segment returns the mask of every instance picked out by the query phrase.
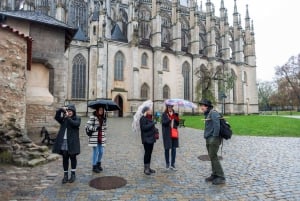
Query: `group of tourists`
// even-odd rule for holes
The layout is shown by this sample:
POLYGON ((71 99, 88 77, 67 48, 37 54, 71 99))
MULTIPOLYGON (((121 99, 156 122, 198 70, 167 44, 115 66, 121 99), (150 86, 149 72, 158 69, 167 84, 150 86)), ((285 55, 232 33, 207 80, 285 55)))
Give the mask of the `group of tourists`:
MULTIPOLYGON (((75 173, 76 171, 77 161, 76 157, 80 152, 79 127, 80 127, 81 119, 76 114, 76 109, 73 104, 61 108, 56 111, 55 119, 61 125, 53 148, 53 152, 62 155, 63 163, 64 176, 62 180, 63 184, 68 182, 71 183, 75 181, 76 177, 75 173), (71 163, 71 175, 69 179, 69 160, 71 163)), ((207 182, 211 182, 216 185, 225 183, 225 179, 223 170, 217 155, 222 140, 219 135, 220 129, 220 116, 218 112, 214 110, 212 103, 208 100, 202 100, 199 104, 205 116, 205 126, 204 137, 206 140, 206 146, 211 163, 212 169, 212 174, 204 180, 207 182)), ((88 145, 92 147, 92 172, 99 173, 104 170, 101 165, 101 162, 106 142, 107 122, 106 112, 104 107, 98 107, 93 113, 86 124, 86 132, 89 138, 88 145)), ((166 108, 161 117, 162 132, 166 169, 168 170, 177 171, 175 164, 176 160, 176 150, 179 146, 178 132, 179 120, 179 114, 174 112, 173 105, 166 105, 166 108)), ((157 122, 153 120, 152 108, 145 106, 142 110, 142 115, 139 121, 141 137, 141 140, 144 147, 144 174, 149 175, 156 173, 154 169, 151 168, 151 157, 154 145, 159 136, 158 130, 155 126, 157 122)))

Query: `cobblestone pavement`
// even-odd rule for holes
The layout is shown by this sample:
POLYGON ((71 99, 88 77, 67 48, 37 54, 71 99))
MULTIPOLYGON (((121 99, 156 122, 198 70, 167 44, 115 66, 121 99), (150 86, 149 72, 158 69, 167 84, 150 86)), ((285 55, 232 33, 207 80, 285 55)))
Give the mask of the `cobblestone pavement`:
POLYGON ((61 181, 63 173, 60 160, 34 168, 19 168, 12 166, 0 166, 0 200, 22 200, 55 201, 114 200, 148 200, 152 201, 163 200, 171 201, 180 200, 184 201, 191 200, 264 200, 300 200, 300 138, 283 138, 234 136, 232 140, 224 142, 222 162, 227 181, 226 185, 216 186, 204 182, 204 178, 210 174, 210 162, 197 160, 197 156, 207 154, 201 131, 185 128, 180 128, 180 147, 177 154, 177 172, 165 171, 162 138, 155 145, 152 160, 152 167, 158 171, 154 176, 144 176, 143 171, 143 148, 139 137, 131 131, 131 119, 109 119, 109 126, 108 141, 103 160, 104 171, 99 174, 91 173, 91 148, 87 146, 87 138, 82 131, 81 144, 82 152, 78 158, 77 179, 75 183, 62 185, 61 181), (88 184, 90 180, 100 176, 120 176, 127 180, 127 186, 118 189, 103 191, 91 188, 88 184))

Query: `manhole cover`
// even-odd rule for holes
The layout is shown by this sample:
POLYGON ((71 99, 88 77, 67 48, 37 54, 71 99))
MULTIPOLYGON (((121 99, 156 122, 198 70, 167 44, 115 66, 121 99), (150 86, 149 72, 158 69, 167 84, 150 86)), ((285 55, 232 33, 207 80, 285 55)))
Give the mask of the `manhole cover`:
MULTIPOLYGON (((210 159, 208 155, 201 155, 197 157, 199 158, 197 159, 204 161, 210 161, 210 159)), ((222 156, 218 156, 219 160, 222 160, 224 158, 222 156)))
POLYGON ((124 179, 120 177, 112 176, 107 176, 103 177, 99 177, 94 179, 89 182, 89 186, 100 190, 107 190, 119 188, 125 186, 127 183, 128 182, 124 179))

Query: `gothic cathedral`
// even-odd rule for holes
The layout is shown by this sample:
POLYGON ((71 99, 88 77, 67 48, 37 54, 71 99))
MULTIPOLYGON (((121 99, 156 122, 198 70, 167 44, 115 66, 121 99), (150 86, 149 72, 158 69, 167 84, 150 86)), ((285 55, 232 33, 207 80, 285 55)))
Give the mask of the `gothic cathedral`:
POLYGON ((87 101, 99 98, 107 98, 112 99, 120 105, 122 111, 115 115, 128 116, 135 112, 139 104, 148 99, 153 99, 156 112, 164 109, 164 100, 170 98, 181 98, 196 102, 203 98, 212 99, 217 108, 228 113, 236 113, 245 114, 258 112, 258 102, 256 82, 256 69, 255 38, 253 24, 249 16, 248 7, 246 12, 244 29, 242 25, 242 21, 235 2, 232 26, 228 21, 228 13, 222 0, 218 17, 216 14, 213 2, 206 0, 205 7, 193 0, 36 0, 1 0, 0 5, 0 10, 8 11, 39 12, 54 18, 78 29, 76 34, 65 54, 65 63, 67 78, 66 83, 60 83, 68 88, 64 99, 76 104, 80 113, 84 114, 87 110, 87 101))

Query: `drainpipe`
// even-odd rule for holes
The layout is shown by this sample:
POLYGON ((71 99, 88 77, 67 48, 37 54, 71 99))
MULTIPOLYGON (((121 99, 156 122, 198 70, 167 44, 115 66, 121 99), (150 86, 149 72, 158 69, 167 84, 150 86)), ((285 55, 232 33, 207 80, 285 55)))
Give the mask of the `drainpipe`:
POLYGON ((89 88, 90 73, 90 47, 88 47, 88 72, 87 87, 87 94, 86 109, 86 117, 88 117, 88 108, 89 96, 89 92, 90 86, 89 88))
POLYGON ((154 105, 155 107, 155 99, 154 101, 155 94, 154 89, 155 85, 154 80, 155 82, 155 76, 154 63, 155 59, 154 58, 155 52, 153 47, 151 47, 152 53, 153 54, 152 57, 152 96, 153 106, 152 111, 153 109, 153 116, 155 112, 154 105))
POLYGON ((109 57, 108 52, 109 54, 108 47, 108 41, 105 42, 107 42, 106 46, 107 50, 107 52, 106 59, 107 57, 106 62, 106 97, 105 97, 107 100, 108 96, 108 59, 109 57))

